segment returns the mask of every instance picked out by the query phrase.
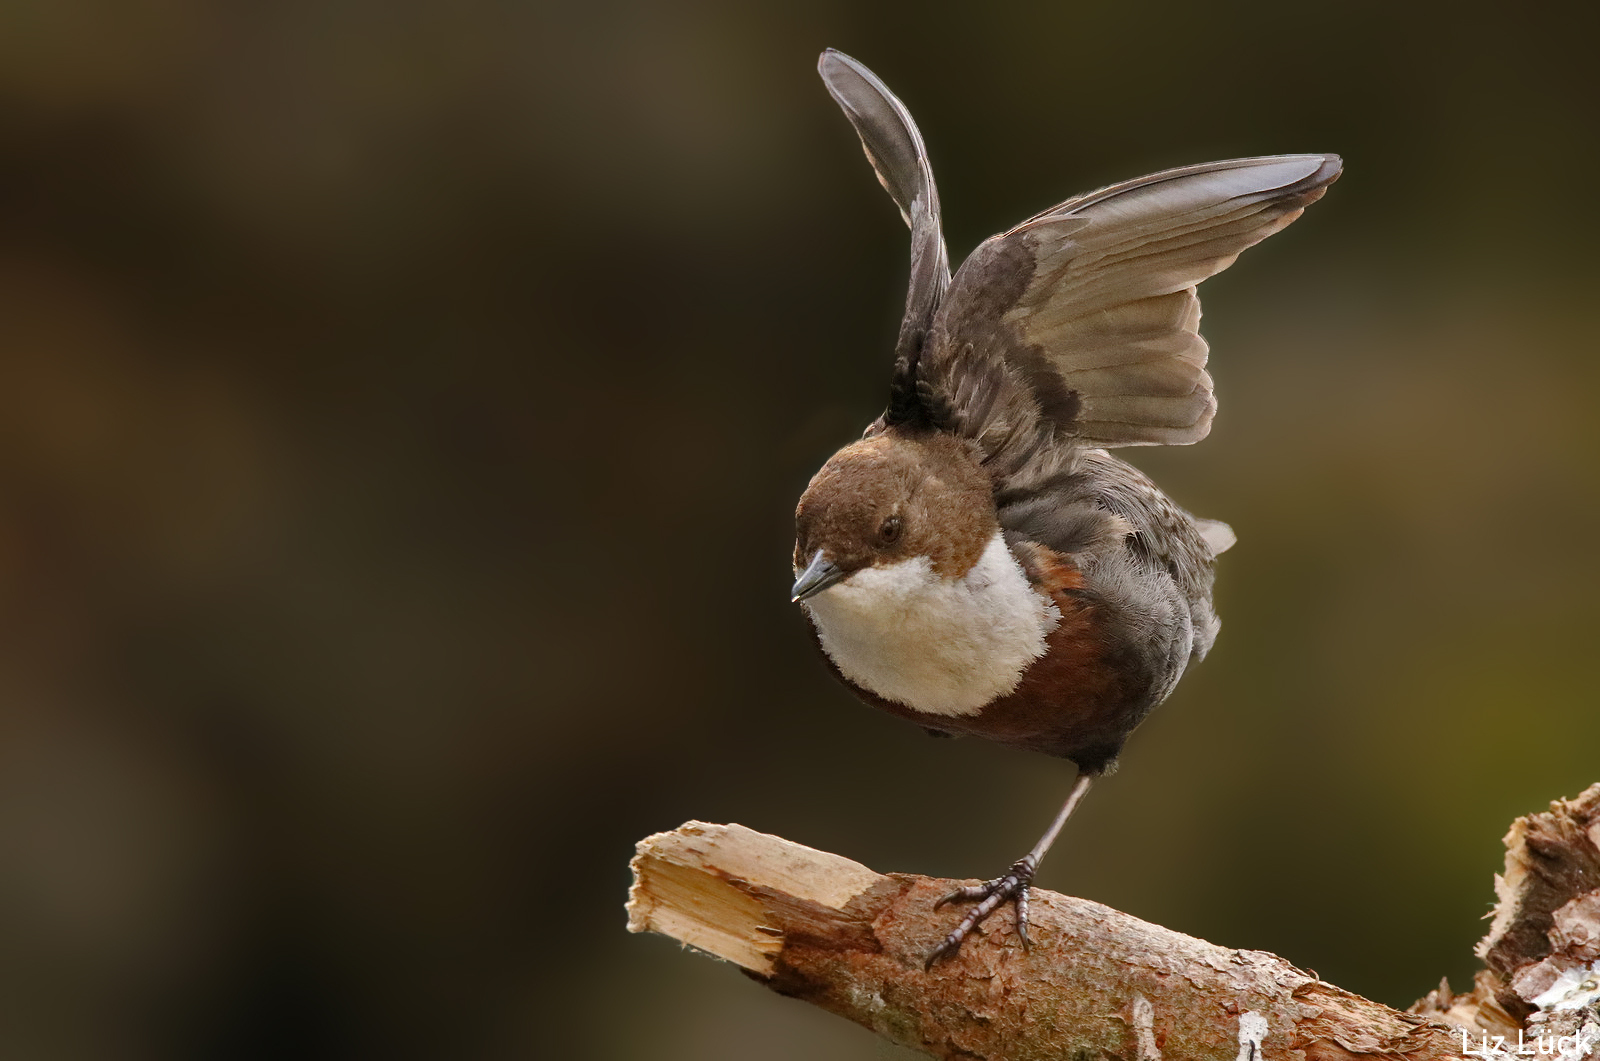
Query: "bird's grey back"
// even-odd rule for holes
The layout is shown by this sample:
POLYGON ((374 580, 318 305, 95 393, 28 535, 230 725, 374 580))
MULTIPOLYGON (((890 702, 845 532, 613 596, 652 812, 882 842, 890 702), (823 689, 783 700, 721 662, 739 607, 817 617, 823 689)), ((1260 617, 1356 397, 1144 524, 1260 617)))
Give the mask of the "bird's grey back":
POLYGON ((1072 455, 1054 476, 1026 488, 1002 489, 996 499, 1002 527, 1010 539, 1035 542, 1071 557, 1084 574, 1086 589, 1101 600, 1121 640, 1146 652, 1153 685, 1152 707, 1170 692, 1190 658, 1201 659, 1214 643, 1220 624, 1212 604, 1213 560, 1233 537, 1225 524, 1199 520, 1178 506, 1137 469, 1102 450, 1086 449, 1072 455))

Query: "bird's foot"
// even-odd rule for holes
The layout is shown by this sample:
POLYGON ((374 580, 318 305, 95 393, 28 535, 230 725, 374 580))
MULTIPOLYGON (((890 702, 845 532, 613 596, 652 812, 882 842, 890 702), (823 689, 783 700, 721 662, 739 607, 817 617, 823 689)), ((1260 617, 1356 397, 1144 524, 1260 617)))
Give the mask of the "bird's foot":
POLYGON ((925 961, 925 971, 929 970, 937 960, 955 954, 970 932, 1008 899, 1016 903, 1016 929, 1025 947, 1032 946, 1027 930, 1030 885, 1037 866, 1037 859, 1031 853, 1013 864, 1006 875, 988 881, 981 885, 963 887, 938 901, 933 908, 938 909, 948 903, 974 901, 978 903, 925 961))

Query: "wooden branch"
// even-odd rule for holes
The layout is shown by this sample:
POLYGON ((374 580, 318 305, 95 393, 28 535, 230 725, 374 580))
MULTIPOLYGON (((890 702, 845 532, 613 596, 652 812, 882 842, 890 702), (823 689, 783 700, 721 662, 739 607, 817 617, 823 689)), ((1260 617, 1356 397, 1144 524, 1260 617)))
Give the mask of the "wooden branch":
POLYGON ((1405 1014, 1333 986, 1269 953, 1228 949, 1154 925, 1088 901, 1036 889, 1031 909, 1035 947, 1025 951, 1004 912, 951 959, 924 973, 921 962, 950 928, 950 910, 934 912, 935 901, 961 883, 905 874, 879 874, 853 861, 738 826, 693 822, 639 842, 628 908, 630 932, 655 931, 738 965, 771 988, 846 1016, 893 1041, 940 1057, 969 1059, 1124 1058, 1130 1061, 1252 1060, 1345 1061, 1379 1054, 1416 1061, 1463 1057, 1464 1046, 1537 1026, 1574 1035, 1573 1046, 1600 1039, 1583 976, 1595 976, 1600 942, 1600 829, 1599 784, 1572 803, 1553 804, 1551 815, 1519 819, 1510 836, 1501 914, 1479 953, 1496 956, 1471 995, 1454 996, 1446 983, 1405 1014), (1569 1004, 1558 1020, 1551 999, 1560 992, 1569 1004), (1519 877, 1512 860, 1533 867, 1519 877))
POLYGON ((1035 890, 1031 911, 1035 948, 1024 952, 1007 917, 997 913, 992 931, 970 940, 957 957, 923 973, 922 961, 949 929, 950 911, 934 912, 934 902, 960 883, 909 875, 881 875, 849 860, 737 826, 691 823, 640 842, 630 903, 630 930, 657 931, 740 965, 775 989, 848 1017, 896 1042, 943 1057, 1008 1059, 1087 1057, 1227 1059, 1282 1056, 1299 1049, 1309 1061, 1339 1061, 1375 1052, 1419 1060, 1460 1056, 1461 1039, 1440 1022, 1400 1013, 1329 985, 1267 953, 1225 949, 1083 900, 1035 890))

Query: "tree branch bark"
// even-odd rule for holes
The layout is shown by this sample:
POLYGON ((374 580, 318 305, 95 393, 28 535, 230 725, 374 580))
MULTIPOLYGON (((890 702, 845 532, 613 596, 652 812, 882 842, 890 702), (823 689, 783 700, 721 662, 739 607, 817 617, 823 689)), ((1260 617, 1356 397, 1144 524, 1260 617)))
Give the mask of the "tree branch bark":
POLYGON ((1508 838, 1507 872, 1497 882, 1502 906, 1479 953, 1490 960, 1471 995, 1453 995, 1446 983, 1405 1013, 1354 995, 1265 952, 1228 949, 1151 924, 1092 902, 1036 889, 1030 911, 1035 947, 1025 951, 1004 912, 995 914, 994 930, 970 939, 957 956, 924 973, 922 961, 949 929, 949 914, 932 909, 937 899, 963 882, 875 872, 858 863, 739 826, 690 823, 639 842, 628 908, 630 932, 655 931, 734 963, 771 988, 847 1017, 900 1044, 947 1059, 1124 1058, 1133 1061, 1277 1061, 1347 1061, 1379 1054, 1416 1061, 1453 1058, 1526 1028, 1573 1035, 1572 1045, 1600 1041, 1600 994, 1600 784, 1577 799, 1516 822, 1508 838))

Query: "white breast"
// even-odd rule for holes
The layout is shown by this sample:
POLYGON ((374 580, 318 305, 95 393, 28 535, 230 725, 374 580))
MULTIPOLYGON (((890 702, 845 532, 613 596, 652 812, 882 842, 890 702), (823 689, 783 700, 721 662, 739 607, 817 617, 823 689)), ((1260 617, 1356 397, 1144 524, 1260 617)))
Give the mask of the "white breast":
POLYGON ((945 579, 934 572, 927 557, 861 570, 805 602, 824 649, 845 677, 881 697, 934 715, 959 716, 974 714, 993 699, 1013 691, 1029 664, 1044 654, 1046 638, 1061 619, 1056 606, 1029 586, 1026 576, 997 531, 977 563, 962 579, 945 579))

